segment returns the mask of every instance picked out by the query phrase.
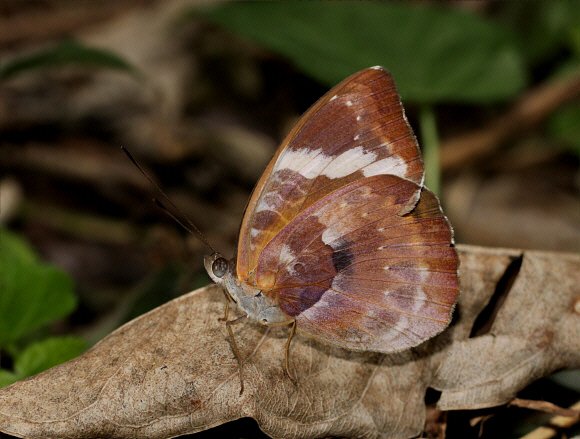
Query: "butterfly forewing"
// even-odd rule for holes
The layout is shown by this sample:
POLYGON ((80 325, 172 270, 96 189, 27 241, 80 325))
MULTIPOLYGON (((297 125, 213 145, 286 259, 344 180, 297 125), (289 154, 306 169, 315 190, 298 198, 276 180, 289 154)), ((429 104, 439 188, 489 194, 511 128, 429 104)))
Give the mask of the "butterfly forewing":
POLYGON ((395 175, 415 183, 413 193, 409 195, 405 203, 398 204, 402 214, 412 209, 417 200, 423 179, 423 167, 417 143, 407 121, 391 74, 380 68, 370 68, 351 76, 328 92, 304 115, 282 144, 258 183, 246 210, 240 232, 237 260, 237 276, 242 281, 260 288, 269 288, 270 284, 261 284, 256 277, 256 268, 262 252, 269 242, 279 234, 281 230, 303 211, 332 192, 359 179, 379 175, 395 175))
POLYGON ((358 179, 329 194, 300 213, 263 249, 256 272, 256 282, 272 285, 265 293, 276 298, 282 310, 296 319, 298 328, 330 343, 351 349, 390 352, 415 346, 442 331, 449 323, 458 292, 457 268, 458 258, 452 243, 452 232, 435 196, 424 188, 414 211, 400 216, 401 209, 416 192, 418 184, 390 174, 358 179))

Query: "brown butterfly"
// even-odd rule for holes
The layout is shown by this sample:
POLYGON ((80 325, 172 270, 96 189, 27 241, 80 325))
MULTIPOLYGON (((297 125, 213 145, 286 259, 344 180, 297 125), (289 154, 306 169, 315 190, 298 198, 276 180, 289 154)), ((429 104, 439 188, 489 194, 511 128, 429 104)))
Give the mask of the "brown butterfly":
MULTIPOLYGON (((416 346, 444 330, 449 324, 458 293, 458 257, 453 244, 453 233, 435 195, 423 186, 424 170, 417 141, 408 123, 392 75, 381 67, 373 67, 354 74, 333 88, 305 113, 277 150, 253 192, 242 221, 236 258, 228 261, 217 252, 205 258, 206 271, 247 317, 266 325, 290 325, 292 329, 286 345, 286 370, 288 374, 288 351, 291 338, 296 330, 329 344, 356 351, 395 352, 416 346)), ((229 322, 228 327, 234 350, 241 364, 229 322)))

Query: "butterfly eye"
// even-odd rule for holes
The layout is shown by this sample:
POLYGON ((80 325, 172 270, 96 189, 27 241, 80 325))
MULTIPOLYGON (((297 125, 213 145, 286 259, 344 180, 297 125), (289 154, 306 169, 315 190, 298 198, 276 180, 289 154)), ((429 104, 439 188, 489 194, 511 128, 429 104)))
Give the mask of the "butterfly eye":
POLYGON ((215 276, 219 278, 221 278, 225 275, 228 270, 228 263, 225 258, 218 257, 212 264, 212 271, 215 276))

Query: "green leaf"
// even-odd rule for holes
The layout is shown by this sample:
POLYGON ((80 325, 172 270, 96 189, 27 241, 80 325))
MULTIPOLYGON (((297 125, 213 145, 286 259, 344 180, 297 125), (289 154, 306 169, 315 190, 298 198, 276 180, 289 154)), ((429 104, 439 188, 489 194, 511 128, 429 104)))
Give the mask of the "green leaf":
POLYGON ((4 229, 0 229, 0 296, 0 346, 4 346, 8 343, 13 342, 32 331, 67 315, 75 308, 76 300, 73 290, 73 283, 69 276, 56 268, 36 261, 30 248, 15 235, 4 229))
POLYGON ((548 131, 550 135, 580 156, 580 103, 575 102, 560 109, 552 116, 548 122, 548 131))
POLYGON ((576 56, 580 56, 580 26, 576 26, 578 27, 573 28, 570 33, 570 44, 576 56))
POLYGON ((26 264, 35 264, 38 259, 28 244, 13 234, 0 228, 0 257, 1 259, 3 250, 11 252, 11 256, 16 262, 20 262, 26 264))
POLYGON ((14 365, 15 372, 19 379, 34 375, 42 371, 69 360, 76 357, 86 350, 87 346, 86 341, 80 338, 71 336, 65 337, 54 337, 30 345, 17 356, 14 365))
POLYGON ((440 145, 435 113, 432 107, 428 105, 424 105, 420 110, 419 115, 422 151, 425 167, 425 185, 438 196, 440 196, 441 178, 441 171, 439 155, 439 151, 440 145))
POLYGON ((509 98, 523 88, 526 82, 520 55, 515 46, 513 36, 501 27, 467 12, 426 5, 410 5, 399 3, 362 2, 233 2, 200 12, 208 19, 286 56, 307 73, 329 85, 333 85, 358 70, 375 65, 383 65, 394 74, 403 98, 422 103, 445 101, 486 102, 509 98))
POLYGON ((7 370, 1 369, 0 370, 0 388, 3 387, 7 386, 17 381, 18 381, 19 377, 15 374, 14 373, 7 370))
POLYGON ((126 71, 136 75, 137 71, 132 65, 117 55, 109 51, 87 46, 74 41, 67 40, 55 46, 44 49, 34 53, 20 56, 5 63, 0 65, 0 80, 5 80, 27 71, 67 65, 79 65, 113 69, 126 71))
POLYGON ((503 2, 499 4, 500 9, 498 16, 504 25, 514 30, 517 35, 522 52, 530 63, 541 62, 543 58, 552 57, 565 46, 576 48, 575 44, 578 32, 580 32, 580 2, 576 0, 566 1, 503 2))

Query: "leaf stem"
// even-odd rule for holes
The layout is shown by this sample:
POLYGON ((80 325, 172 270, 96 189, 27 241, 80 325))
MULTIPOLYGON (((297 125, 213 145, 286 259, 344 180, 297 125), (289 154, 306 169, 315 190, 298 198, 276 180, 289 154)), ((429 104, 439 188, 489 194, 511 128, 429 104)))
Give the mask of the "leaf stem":
POLYGON ((439 196, 440 195, 441 175, 439 156, 439 139, 435 114, 432 105, 428 104, 423 104, 420 109, 419 114, 420 134, 426 173, 426 186, 432 191, 439 196))

